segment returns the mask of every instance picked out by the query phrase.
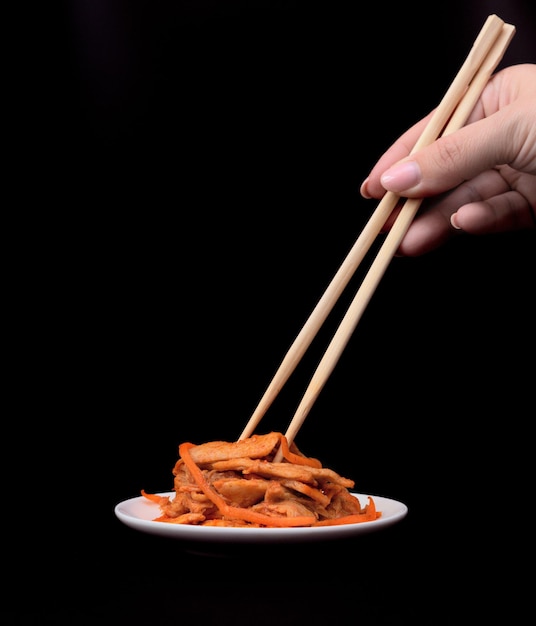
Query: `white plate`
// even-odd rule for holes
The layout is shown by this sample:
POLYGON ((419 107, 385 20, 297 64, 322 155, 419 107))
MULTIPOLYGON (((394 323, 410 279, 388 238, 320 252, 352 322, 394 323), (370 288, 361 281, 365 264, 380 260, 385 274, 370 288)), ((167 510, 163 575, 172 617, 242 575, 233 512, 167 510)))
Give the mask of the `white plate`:
MULTIPOLYGON (((328 540, 353 536, 383 529, 399 521, 406 516, 408 509, 406 505, 400 502, 380 496, 372 496, 377 510, 383 514, 377 520, 336 526, 284 528, 248 528, 199 526, 152 521, 160 514, 159 505, 142 496, 123 501, 115 506, 115 513, 118 519, 128 526, 142 532, 185 541, 249 543, 301 542, 315 540, 328 540)), ((368 501, 368 496, 364 494, 352 493, 364 506, 368 501)), ((174 496, 174 492, 164 492, 157 495, 174 496)))

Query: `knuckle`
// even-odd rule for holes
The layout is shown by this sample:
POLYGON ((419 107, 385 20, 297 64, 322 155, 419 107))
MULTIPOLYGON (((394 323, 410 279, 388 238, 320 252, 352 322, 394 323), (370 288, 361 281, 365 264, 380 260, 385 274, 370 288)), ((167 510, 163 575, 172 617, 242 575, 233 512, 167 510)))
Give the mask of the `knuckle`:
POLYGON ((437 154, 437 165, 441 167, 444 170, 448 172, 456 170, 459 163, 462 157, 462 146, 456 141, 447 136, 437 144, 438 149, 437 154))

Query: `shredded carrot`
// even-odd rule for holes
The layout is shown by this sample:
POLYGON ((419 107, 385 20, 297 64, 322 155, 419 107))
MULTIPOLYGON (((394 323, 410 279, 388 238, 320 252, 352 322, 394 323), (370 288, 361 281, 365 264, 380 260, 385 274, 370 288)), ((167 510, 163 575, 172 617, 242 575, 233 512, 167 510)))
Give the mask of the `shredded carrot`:
POLYGON ((141 494, 148 499, 160 505, 163 505, 169 502, 169 496, 160 496, 156 494, 147 493, 146 491, 142 489, 141 494))
POLYGON ((289 462, 297 464, 304 465, 316 468, 321 468, 322 464, 316 459, 309 457, 302 456, 291 452, 289 447, 287 438, 282 434, 280 440, 281 450, 284 458, 288 460, 289 462))
POLYGON ((179 455, 187 467, 196 483, 203 492, 216 506, 220 511, 227 506, 222 497, 213 490, 205 479, 199 467, 193 460, 189 452, 189 450, 196 446, 191 443, 182 443, 179 447, 179 455))

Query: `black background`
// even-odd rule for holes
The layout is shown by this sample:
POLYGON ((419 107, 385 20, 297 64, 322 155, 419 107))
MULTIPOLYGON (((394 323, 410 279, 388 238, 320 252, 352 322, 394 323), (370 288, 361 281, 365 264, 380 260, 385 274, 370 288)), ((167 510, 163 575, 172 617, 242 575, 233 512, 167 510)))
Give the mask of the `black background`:
MULTIPOLYGON (((359 197, 359 185, 382 152, 402 131, 438 104, 490 12, 518 27, 502 65, 535 61, 535 11, 530 2, 457 2, 440 5, 304 2, 67 2, 26 17, 18 52, 21 63, 12 97, 17 141, 9 161, 17 180, 16 223, 12 231, 13 321, 10 331, 16 345, 7 381, 16 400, 7 411, 14 428, 6 439, 7 543, 14 544, 5 567, 9 582, 0 614, 5 624, 177 624, 195 620, 205 624, 318 624, 345 616, 352 624, 366 618, 377 624, 453 624, 462 608, 467 619, 522 606, 527 590, 515 564, 533 543, 527 524, 531 450, 528 429, 534 413, 534 233, 457 239, 440 250, 416 259, 394 258, 340 360, 298 435, 300 449, 356 482, 356 490, 404 501, 410 513, 397 527, 348 542, 215 557, 190 554, 179 543, 134 533, 115 518, 114 505, 140 492, 170 489, 178 443, 237 438, 291 343, 376 206, 359 197)), ((359 272, 258 430, 285 430, 318 361, 359 284, 359 272)))

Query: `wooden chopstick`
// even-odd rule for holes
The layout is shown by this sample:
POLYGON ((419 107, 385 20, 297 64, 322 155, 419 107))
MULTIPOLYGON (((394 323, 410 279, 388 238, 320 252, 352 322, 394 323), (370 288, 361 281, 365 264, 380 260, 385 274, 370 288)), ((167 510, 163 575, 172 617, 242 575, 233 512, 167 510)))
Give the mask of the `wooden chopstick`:
POLYGON ((471 82, 464 96, 454 111, 442 133, 442 137, 463 127, 488 81, 502 59, 516 31, 515 26, 504 23, 492 47, 483 61, 471 82))
MULTIPOLYGON (((401 197, 388 191, 380 202, 331 282, 285 356, 281 364, 239 438, 243 439, 250 436, 292 373, 377 236, 401 197)), ((503 55, 515 31, 512 26, 506 24, 495 15, 489 15, 468 56, 414 147, 412 152, 436 140, 447 127, 454 131, 454 125, 446 122, 458 111, 456 107, 464 101, 463 111, 457 113, 454 123, 461 127, 470 113, 481 91, 503 55)), ((423 199, 411 199, 406 201, 346 314, 323 357, 285 434, 291 444, 335 366, 357 324, 421 203, 423 199)))

